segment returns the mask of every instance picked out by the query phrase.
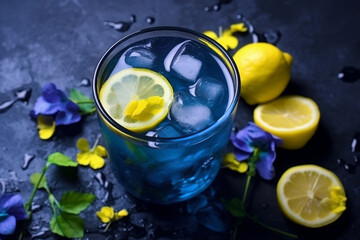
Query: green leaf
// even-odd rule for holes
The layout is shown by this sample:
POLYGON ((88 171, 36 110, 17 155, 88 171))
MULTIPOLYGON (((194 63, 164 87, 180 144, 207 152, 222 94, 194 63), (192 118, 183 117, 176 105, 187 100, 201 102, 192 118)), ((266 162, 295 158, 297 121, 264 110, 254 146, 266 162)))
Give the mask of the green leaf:
POLYGON ((60 201, 60 205, 62 209, 62 211, 69 213, 78 214, 82 211, 86 209, 95 199, 95 195, 88 193, 80 193, 72 191, 70 191, 63 194, 60 201))
POLYGON ((50 223, 50 228, 52 232, 61 236, 69 238, 82 238, 84 235, 84 221, 78 216, 77 215, 59 211, 61 212, 57 215, 54 215, 51 220, 50 223))
POLYGON ((65 155, 59 152, 55 152, 50 155, 49 156, 47 160, 49 164, 50 163, 55 164, 59 166, 70 167, 77 167, 78 163, 74 161, 65 155))
POLYGON ((240 218, 246 216, 246 213, 243 205, 241 200, 236 198, 234 198, 229 201, 222 199, 221 200, 221 201, 224 205, 227 210, 235 217, 239 217, 240 218))
POLYGON ((37 184, 39 181, 40 181, 39 185, 38 184, 38 189, 43 188, 47 190, 49 190, 48 184, 47 183, 47 179, 45 175, 44 174, 41 180, 41 182, 40 179, 42 174, 40 173, 33 173, 30 177, 30 181, 34 186, 35 188, 37 184))
POLYGON ((71 89, 70 95, 69 98, 75 103, 79 106, 79 110, 81 115, 91 114, 95 112, 96 110, 94 103, 94 101, 79 91, 75 89, 71 89))

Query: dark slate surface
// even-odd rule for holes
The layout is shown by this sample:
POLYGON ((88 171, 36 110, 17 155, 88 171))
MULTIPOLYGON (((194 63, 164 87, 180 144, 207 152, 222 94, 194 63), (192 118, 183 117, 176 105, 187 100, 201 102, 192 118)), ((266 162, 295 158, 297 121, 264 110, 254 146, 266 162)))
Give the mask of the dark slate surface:
MULTIPOLYGON (((293 0, 275 1, 234 0, 222 5, 219 11, 206 12, 204 8, 218 2, 212 1, 173 0, 169 1, 99 1, 67 0, 61 1, 47 0, 25 1, 0 1, 0 104, 14 98, 14 91, 24 88, 32 88, 32 94, 28 104, 18 101, 8 110, 0 114, 0 177, 3 191, 19 193, 28 200, 32 187, 28 179, 32 173, 40 171, 48 155, 57 150, 75 159, 77 151, 75 147, 77 138, 86 137, 93 143, 99 131, 96 114, 84 118, 81 123, 71 128, 60 128, 50 141, 39 140, 35 123, 28 115, 40 93, 43 84, 53 82, 68 94, 71 88, 76 88, 89 96, 93 95, 90 87, 80 86, 82 78, 91 79, 97 62, 106 49, 116 41, 130 32, 153 26, 171 25, 189 28, 198 31, 217 30, 220 25, 226 28, 237 21, 237 15, 241 13, 254 24, 257 33, 281 32, 281 37, 276 46, 292 55, 294 59, 291 82, 285 92, 298 94, 312 98, 318 103, 322 115, 319 128, 312 140, 303 149, 295 151, 279 150, 275 166, 277 174, 273 181, 264 181, 258 178, 252 184, 248 209, 266 223, 279 228, 299 235, 299 239, 357 239, 360 234, 360 167, 356 167, 352 174, 336 162, 339 157, 352 164, 351 142, 355 132, 360 131, 360 80, 345 82, 338 79, 338 74, 345 66, 360 67, 360 35, 358 29, 360 6, 359 1, 297 1, 293 0), (323 166, 336 173, 344 184, 348 199, 346 211, 338 221, 324 228, 310 229, 299 226, 287 220, 281 212, 276 201, 275 188, 280 175, 290 166, 311 163, 323 166), (131 15, 136 16, 136 21, 126 32, 119 32, 104 25, 104 21, 130 21, 131 15), (27 169, 22 169, 25 154, 35 155, 27 169), (152 25, 145 20, 149 17, 154 18, 152 25)), ((186 207, 182 204, 168 207, 154 206, 139 202, 126 194, 114 178, 107 163, 104 169, 95 171, 86 167, 80 167, 75 171, 53 167, 47 173, 51 190, 58 199, 63 192, 71 189, 82 192, 93 192, 98 199, 81 215, 85 220, 86 230, 85 239, 231 239, 232 221, 226 233, 217 233, 207 229, 186 214, 186 207), (113 205, 116 209, 127 208, 130 212, 130 219, 113 224, 107 233, 103 233, 103 227, 94 213, 104 205, 113 205), (105 189, 95 177, 98 173, 103 173, 111 187, 105 189), (104 197, 110 191, 109 199, 104 197)), ((45 192, 39 191, 33 202, 41 207, 35 211, 25 239, 31 239, 31 234, 39 235, 38 239, 60 239, 47 230, 51 212, 45 192)), ((222 169, 213 186, 220 196, 241 197, 244 181, 244 176, 222 169)), ((247 221, 239 230, 239 239, 282 239, 280 236, 247 221)), ((251 120, 253 108, 240 101, 236 125, 242 127, 251 120)))

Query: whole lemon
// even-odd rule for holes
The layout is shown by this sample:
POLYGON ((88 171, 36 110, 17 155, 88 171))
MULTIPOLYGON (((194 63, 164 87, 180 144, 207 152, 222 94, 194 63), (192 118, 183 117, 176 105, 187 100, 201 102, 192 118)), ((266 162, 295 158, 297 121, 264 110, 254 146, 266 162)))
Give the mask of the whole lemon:
POLYGON ((269 101, 279 96, 286 87, 290 79, 292 59, 291 55, 282 51, 274 45, 267 43, 251 43, 242 47, 235 53, 233 57, 240 73, 241 83, 241 95, 248 104, 252 105, 269 101))

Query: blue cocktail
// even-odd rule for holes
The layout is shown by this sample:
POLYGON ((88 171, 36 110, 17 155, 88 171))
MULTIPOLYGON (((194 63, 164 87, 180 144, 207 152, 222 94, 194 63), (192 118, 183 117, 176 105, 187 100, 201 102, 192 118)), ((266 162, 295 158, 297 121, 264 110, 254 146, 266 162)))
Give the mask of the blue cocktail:
POLYGON ((217 43, 201 34, 185 29, 167 27, 147 29, 128 36, 120 40, 107 51, 98 64, 94 77, 93 90, 102 132, 113 172, 128 192, 141 199, 155 203, 168 204, 189 199, 202 191, 211 184, 218 173, 231 131, 239 96, 239 78, 236 67, 231 58, 217 43))

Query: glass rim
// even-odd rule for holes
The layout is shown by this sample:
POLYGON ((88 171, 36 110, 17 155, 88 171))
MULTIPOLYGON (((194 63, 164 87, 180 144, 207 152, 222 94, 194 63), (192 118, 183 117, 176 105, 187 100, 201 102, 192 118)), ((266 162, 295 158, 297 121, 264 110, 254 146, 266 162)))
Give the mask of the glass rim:
MULTIPOLYGON (((93 76, 92 89, 94 100, 94 102, 98 112, 111 126, 117 130, 117 132, 130 138, 146 142, 171 143, 185 142, 198 138, 196 137, 210 136, 216 133, 216 129, 223 123, 225 118, 232 114, 233 111, 237 106, 240 93, 240 78, 237 67, 233 59, 221 45, 210 37, 196 31, 180 27, 168 26, 156 27, 146 28, 129 34, 120 39, 107 49, 100 59, 97 65, 93 76), (153 32, 160 32, 162 31, 169 31, 189 34, 206 40, 216 47, 224 56, 231 66, 232 72, 230 70, 230 74, 233 78, 234 90, 234 96, 231 102, 222 115, 217 121, 208 127, 194 133, 179 137, 165 138, 143 135, 145 134, 134 132, 122 126, 113 119, 106 111, 102 105, 99 98, 97 88, 100 70, 100 69, 109 56, 119 45, 136 36, 153 32)), ((229 65, 225 67, 229 69, 229 65)))

